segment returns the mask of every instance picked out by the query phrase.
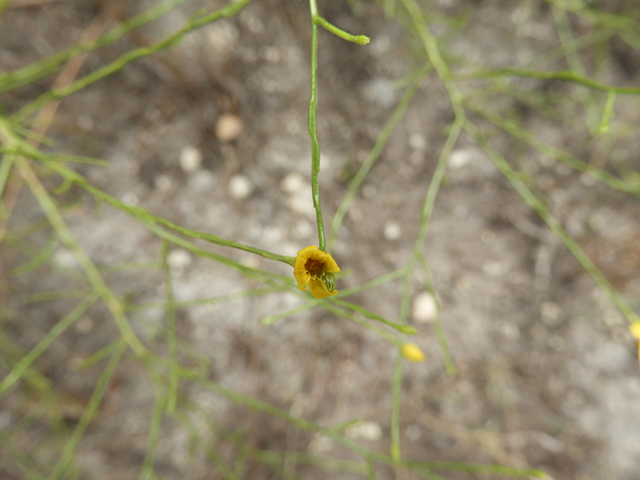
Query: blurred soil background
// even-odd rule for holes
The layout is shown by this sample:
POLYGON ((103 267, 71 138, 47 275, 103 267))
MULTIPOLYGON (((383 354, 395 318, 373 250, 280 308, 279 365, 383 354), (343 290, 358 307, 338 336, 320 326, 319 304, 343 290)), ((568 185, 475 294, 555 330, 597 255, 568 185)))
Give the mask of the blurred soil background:
MULTIPOLYGON (((557 480, 640 479, 640 367, 626 321, 558 239, 526 205, 473 139, 463 133, 450 159, 425 246, 457 375, 447 375, 434 329, 435 305, 417 274, 413 280, 410 321, 420 332, 412 338, 428 355, 425 363, 405 365, 400 416, 403 458, 540 468, 557 480)), ((288 256, 317 241, 310 182, 310 145, 307 129, 310 36, 308 3, 301 1, 254 0, 234 18, 222 19, 189 35, 179 46, 141 60, 62 101, 47 135, 56 142, 45 150, 103 158, 107 166, 74 165, 92 184, 128 204, 140 206, 179 225, 288 256)), ((262 319, 302 304, 300 296, 280 292, 176 309, 182 363, 205 365, 211 380, 322 425, 335 426, 358 418, 365 421, 345 431, 347 436, 377 451, 388 453, 395 349, 391 344, 354 323, 316 308, 264 327, 262 319)), ((370 1, 319 1, 320 14, 347 31, 372 37, 368 47, 348 43, 321 29, 319 48, 319 131, 322 155, 321 194, 326 226, 399 100, 406 78, 426 61, 418 40, 403 27, 407 17, 387 18, 381 5, 370 1)), ((453 117, 446 90, 433 72, 424 81, 349 210, 332 253, 344 272, 337 289, 354 286, 405 266, 415 242, 422 203, 453 117)), ((263 413, 257 413, 198 384, 180 383, 179 405, 186 405, 197 436, 169 416, 163 421, 154 466, 158 479, 364 478, 354 473, 290 463, 285 470, 266 465, 244 449, 301 451, 347 459, 355 457, 334 442, 263 413), (231 465, 244 455, 244 468, 238 477, 228 476, 221 464, 231 465)), ((21 380, 0 399, 0 479, 48 478, 92 393, 104 364, 78 369, 82 362, 121 335, 105 307, 97 302, 35 361, 30 379, 21 380), (34 386, 41 380, 58 396, 45 395, 34 386)), ((626 300, 640 309, 640 227, 638 199, 614 190, 521 143, 470 112, 496 148, 511 161, 626 300)), ((1 378, 79 301, 71 294, 88 286, 72 253, 57 240, 30 191, 19 188, 0 254, 1 378), (44 248, 48 259, 32 271, 15 270, 44 248)), ((56 196, 71 230, 117 296, 126 299, 133 328, 153 352, 165 354, 166 307, 165 300, 164 273, 156 267, 163 242, 125 213, 97 203, 76 185, 56 196)), ((511 67, 534 59, 560 45, 551 6, 546 1, 442 0, 421 3, 435 33, 450 35, 443 43, 447 61, 462 69, 511 67)), ((157 393, 144 367, 127 354, 76 451, 74 479, 136 479, 148 450, 148 430, 157 393)), ((5 73, 42 59, 155 5, 153 1, 15 1, 0 17, 0 69, 5 73)), ((637 98, 618 96, 614 116, 628 128, 612 141, 593 139, 578 101, 549 120, 524 100, 502 95, 492 106, 510 114, 541 140, 606 168, 612 155, 636 170, 640 166, 637 98)), ((176 246, 168 254, 177 302, 231 295, 262 284, 176 246)), ((86 75, 130 50, 161 40, 183 25, 199 8, 220 9, 222 1, 193 1, 87 57, 78 75, 86 75)), ((639 87, 640 53, 614 35, 607 42, 606 84, 639 87)), ((398 318, 402 282, 398 279, 349 299, 394 321, 398 318)), ((511 80, 551 109, 585 91, 557 80, 511 80)), ((0 95, 5 112, 14 112, 52 86, 51 77, 0 95)), ((201 247, 255 267, 291 276, 290 267, 243 252, 199 242, 201 247)), ((593 8, 626 16, 634 1, 593 2, 593 8)), ((415 473, 378 466, 376 479, 419 479, 415 473)), ((438 472, 447 479, 504 478, 492 473, 438 472)), ((588 32, 592 25, 579 16, 569 15, 575 35, 588 32)), ((472 97, 480 82, 460 82, 463 95, 472 97)), ((62 184, 55 174, 41 178, 50 190, 62 184)), ((560 57, 545 68, 564 69, 567 61, 560 57)))

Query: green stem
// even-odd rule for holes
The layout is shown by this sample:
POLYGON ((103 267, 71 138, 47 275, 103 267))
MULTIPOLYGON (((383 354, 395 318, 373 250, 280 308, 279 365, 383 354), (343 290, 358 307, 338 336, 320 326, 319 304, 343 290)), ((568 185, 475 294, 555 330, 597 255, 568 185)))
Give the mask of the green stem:
POLYGON ((318 178, 320 167, 320 149, 317 131, 317 110, 318 106, 317 71, 318 29, 316 18, 318 17, 316 0, 310 0, 311 22, 311 63, 310 86, 310 94, 308 114, 308 130, 312 145, 312 197, 316 215, 320 250, 326 251, 326 243, 321 209, 318 178))
POLYGON ((322 17, 316 15, 313 19, 314 23, 324 28, 335 35, 345 40, 362 45, 366 45, 370 42, 370 38, 364 35, 353 35, 335 26, 322 17))

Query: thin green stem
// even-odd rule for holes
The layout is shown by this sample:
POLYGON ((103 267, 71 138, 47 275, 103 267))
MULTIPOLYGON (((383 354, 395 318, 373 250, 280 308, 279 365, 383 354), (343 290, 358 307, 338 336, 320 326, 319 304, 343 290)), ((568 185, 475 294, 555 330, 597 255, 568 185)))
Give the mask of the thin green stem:
POLYGON ((156 400, 152 415, 148 434, 146 455, 142 465, 141 471, 139 476, 139 480, 149 480, 153 478, 157 478, 153 468, 162 424, 163 416, 165 409, 169 410, 168 401, 166 395, 162 392, 158 392, 158 396, 156 400))
POLYGON ((511 68, 502 68, 500 69, 493 69, 479 70, 471 74, 459 77, 460 80, 466 79, 473 80, 481 78, 504 77, 520 77, 544 80, 559 80, 574 83, 590 89, 621 94, 640 95, 640 88, 630 87, 617 87, 601 83, 582 76, 570 71, 565 70, 561 71, 547 71, 511 68))
POLYGON ((426 76, 432 67, 426 64, 406 90, 396 109, 379 134, 373 148, 356 174, 350 184, 346 194, 337 209, 332 221, 329 239, 329 250, 334 247, 343 220, 345 215, 356 196, 358 189, 375 162, 379 157, 387 142, 391 134, 399 122, 403 117, 413 98, 426 76))
POLYGON ((176 407, 178 384, 178 355, 176 325, 176 309, 174 296, 172 275, 170 266, 167 260, 167 256, 169 252, 169 242, 165 241, 163 245, 163 264, 165 276, 165 289, 167 317, 167 339, 170 363, 169 370, 169 378, 168 397, 166 403, 168 413, 173 413, 176 407))
POLYGON ((92 185, 83 177, 79 173, 56 162, 47 162, 47 165, 53 170, 67 180, 78 185, 98 199, 105 201, 114 207, 126 213, 132 217, 146 224, 158 224, 168 228, 191 238, 201 239, 215 244, 249 252, 261 256, 270 260, 279 261, 287 264, 293 266, 295 262, 295 258, 290 256, 284 256, 221 238, 217 235, 209 234, 181 227, 163 218, 159 217, 153 215, 143 208, 126 204, 111 196, 96 187, 92 185))
POLYGON ((73 459, 74 453, 88 426, 97 412, 100 405, 118 365, 119 365, 123 355, 126 350, 127 343, 120 341, 116 349, 102 373, 87 406, 84 411, 71 437, 68 441, 51 477, 51 480, 58 480, 64 477, 73 459))
POLYGON ((324 28, 328 31, 341 38, 350 42, 356 43, 360 45, 366 45, 370 42, 370 38, 364 35, 353 35, 335 26, 322 17, 316 15, 313 20, 316 24, 324 28))
POLYGON ((311 15, 311 55, 310 64, 310 93, 308 113, 308 132, 311 139, 312 155, 312 170, 311 174, 312 194, 312 198, 316 216, 320 250, 326 251, 326 243, 321 208, 319 188, 320 154, 320 149, 318 137, 317 126, 318 93, 317 76, 318 36, 318 26, 316 22, 317 15, 317 7, 316 0, 309 0, 311 15))
POLYGON ((85 88, 89 85, 123 69, 128 64, 162 50, 168 49, 180 43, 185 36, 191 32, 221 18, 233 16, 246 6, 252 0, 237 0, 218 10, 194 18, 178 31, 153 45, 132 50, 128 52, 109 64, 75 81, 63 88, 50 91, 40 96, 17 112, 14 116, 15 121, 20 122, 50 102, 63 98, 85 88))
POLYGON ((0 397, 16 382, 22 377, 24 373, 29 367, 65 330, 82 316, 93 303, 98 299, 98 295, 94 292, 85 298, 77 307, 58 322, 40 341, 29 353, 25 355, 17 362, 9 373, 0 383, 0 397))
POLYGON ((96 40, 88 43, 75 45, 42 60, 31 64, 14 71, 0 74, 0 92, 12 90, 43 78, 55 72, 68 60, 80 54, 98 49, 113 43, 131 31, 168 13, 187 0, 170 0, 155 7, 120 24, 96 40))
POLYGON ((20 174, 33 193, 62 242, 72 251, 78 262, 85 272, 94 289, 100 294, 110 311, 124 339, 137 355, 145 355, 146 349, 134 332, 124 313, 122 304, 109 289, 96 267, 81 247, 67 226, 58 209, 56 204, 31 168, 26 159, 19 157, 14 157, 15 164, 20 174))
POLYGON ((502 173, 507 177, 511 184, 524 201, 538 214, 551 230, 564 244, 577 260, 606 294, 614 305, 620 310, 630 323, 640 320, 638 316, 629 305, 615 290, 609 282, 584 252, 577 242, 567 233, 561 225, 549 212, 548 208, 526 185, 503 156, 487 142, 485 138, 471 122, 466 122, 464 128, 479 144, 502 173))

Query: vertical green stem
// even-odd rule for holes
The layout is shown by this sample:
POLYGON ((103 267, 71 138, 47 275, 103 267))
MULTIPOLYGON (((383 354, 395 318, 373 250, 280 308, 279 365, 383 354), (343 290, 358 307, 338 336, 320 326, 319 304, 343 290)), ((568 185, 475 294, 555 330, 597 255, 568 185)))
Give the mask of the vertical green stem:
POLYGON ((321 209, 318 178, 320 167, 320 149, 317 131, 317 114, 318 100, 317 77, 318 26, 316 20, 318 13, 316 0, 309 0, 311 16, 311 63, 310 86, 310 94, 308 116, 308 130, 312 145, 312 193, 313 203, 316 213, 317 224, 320 250, 326 251, 326 243, 321 209))

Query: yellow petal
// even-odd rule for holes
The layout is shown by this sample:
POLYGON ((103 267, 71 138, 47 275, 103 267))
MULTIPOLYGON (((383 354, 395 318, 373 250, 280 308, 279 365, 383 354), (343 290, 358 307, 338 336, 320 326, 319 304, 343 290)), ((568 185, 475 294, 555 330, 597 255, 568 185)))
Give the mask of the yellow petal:
POLYGON ((317 251, 320 251, 318 247, 315 245, 311 245, 297 252, 297 258, 303 258, 303 264, 309 258, 314 258, 317 251))
POLYGON ((305 269, 306 258, 299 255, 298 256, 295 261, 294 268, 294 277, 299 286, 300 290, 306 290, 307 287, 311 278, 309 272, 305 269))
POLYGON ((329 273, 338 273, 340 269, 335 261, 330 254, 326 253, 321 250, 315 245, 311 245, 297 252, 296 264, 300 258, 303 266, 306 263, 307 259, 314 259, 319 261, 324 264, 324 270, 329 273))
POLYGON ((330 293, 329 291, 324 283, 321 279, 312 279, 309 284, 309 290, 312 295, 316 298, 325 298, 337 294, 337 289, 330 293))
POLYGON ((341 270, 337 264, 330 254, 318 250, 318 259, 324 263, 324 270, 329 273, 337 273, 341 270))
POLYGON ((635 321, 630 325, 629 329, 632 336, 637 339, 640 340, 640 321, 635 321))
POLYGON ((311 277, 309 273, 305 271, 300 272, 296 272, 294 269, 294 277, 299 286, 300 290, 306 290, 308 285, 311 280, 311 277))
POLYGON ((401 352, 404 358, 412 362, 421 362, 425 360, 425 356, 424 354, 417 345, 410 343, 404 343, 401 348, 401 352))

